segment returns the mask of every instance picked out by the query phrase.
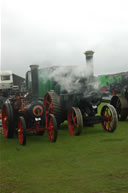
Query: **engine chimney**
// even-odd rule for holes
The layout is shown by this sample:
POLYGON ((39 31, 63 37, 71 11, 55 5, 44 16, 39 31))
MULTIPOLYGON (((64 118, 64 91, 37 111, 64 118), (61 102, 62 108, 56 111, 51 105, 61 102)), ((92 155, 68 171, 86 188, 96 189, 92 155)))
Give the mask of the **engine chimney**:
POLYGON ((87 51, 84 53, 86 58, 86 64, 88 68, 90 71, 90 75, 93 76, 94 76, 94 72, 93 61, 93 56, 94 52, 92 50, 88 50, 90 51, 87 51))
POLYGON ((36 98, 38 97, 38 92, 39 88, 38 83, 38 69, 39 65, 33 64, 35 65, 30 65, 31 71, 32 86, 32 96, 36 98))

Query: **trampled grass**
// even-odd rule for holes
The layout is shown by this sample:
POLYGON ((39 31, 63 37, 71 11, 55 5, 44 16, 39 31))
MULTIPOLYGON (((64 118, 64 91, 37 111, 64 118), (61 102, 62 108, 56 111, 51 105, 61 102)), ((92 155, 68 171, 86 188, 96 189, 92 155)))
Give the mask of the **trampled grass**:
POLYGON ((128 120, 124 122, 119 122, 117 129, 114 133, 108 133, 103 130, 100 123, 92 127, 85 127, 81 135, 79 136, 71 136, 68 131, 66 123, 62 125, 56 143, 50 143, 46 132, 43 136, 28 136, 26 146, 20 146, 17 137, 8 140, 0 133, 0 193, 128 193, 128 120))

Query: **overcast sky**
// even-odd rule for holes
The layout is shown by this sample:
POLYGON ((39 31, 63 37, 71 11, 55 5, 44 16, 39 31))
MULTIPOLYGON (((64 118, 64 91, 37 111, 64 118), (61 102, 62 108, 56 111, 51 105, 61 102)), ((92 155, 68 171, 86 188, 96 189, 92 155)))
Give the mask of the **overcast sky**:
POLYGON ((94 74, 115 73, 124 71, 128 71, 128 0, 2 0, 1 19, 1 66, 2 70, 11 70, 18 75, 25 76, 25 74, 31 64, 39 64, 41 67, 55 65, 85 65, 85 60, 84 51, 89 50, 87 49, 95 51, 94 58, 94 74))

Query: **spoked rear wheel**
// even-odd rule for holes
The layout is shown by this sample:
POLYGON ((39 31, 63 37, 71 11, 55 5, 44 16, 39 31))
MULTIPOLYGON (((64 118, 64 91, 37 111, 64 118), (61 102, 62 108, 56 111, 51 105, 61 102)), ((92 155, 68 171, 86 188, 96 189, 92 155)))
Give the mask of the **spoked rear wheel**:
POLYGON ((47 93, 44 98, 44 104, 46 112, 46 119, 48 115, 49 117, 49 114, 55 114, 53 115, 55 116, 57 123, 58 128, 61 122, 61 109, 59 99, 59 95, 58 97, 54 91, 51 91, 47 93))
POLYGON ((104 105, 101 111, 102 121, 102 125, 105 131, 110 132, 114 132, 115 128, 116 129, 118 121, 117 114, 116 110, 115 109, 112 105, 108 104, 110 105, 104 105))
POLYGON ((49 114, 49 116, 47 118, 47 127, 49 140, 52 142, 56 142, 58 131, 56 119, 54 115, 53 114, 49 114))
POLYGON ((18 129, 17 127, 18 133, 19 142, 21 145, 25 145, 26 143, 26 124, 24 119, 21 115, 21 117, 19 117, 18 124, 18 129))
POLYGON ((128 115, 128 103, 125 97, 121 96, 113 96, 111 100, 111 103, 115 108, 117 112, 118 118, 119 121, 123 121, 126 120, 126 119, 128 115))
POLYGON ((10 103, 4 103, 2 109, 2 120, 3 132, 4 136, 8 138, 12 138, 14 133, 13 126, 13 111, 12 107, 10 103))
POLYGON ((69 131, 71 134, 72 135, 76 135, 76 136, 80 135, 81 131, 83 127, 83 119, 80 109, 77 107, 72 107, 70 111, 69 110, 67 118, 68 122, 68 127, 69 131))

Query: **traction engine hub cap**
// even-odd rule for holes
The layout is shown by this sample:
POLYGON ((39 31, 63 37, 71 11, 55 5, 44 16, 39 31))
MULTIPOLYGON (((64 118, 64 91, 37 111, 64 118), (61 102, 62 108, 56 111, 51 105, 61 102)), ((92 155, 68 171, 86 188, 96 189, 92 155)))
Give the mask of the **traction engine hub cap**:
POLYGON ((33 114, 37 117, 38 117, 42 116, 43 112, 43 107, 39 105, 36 105, 33 109, 33 114))

